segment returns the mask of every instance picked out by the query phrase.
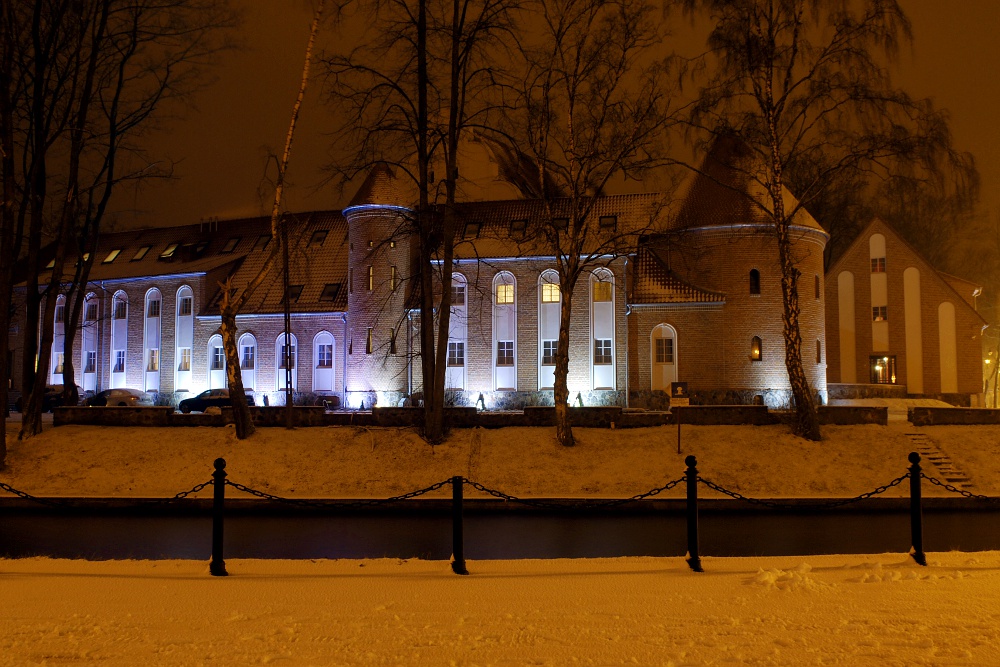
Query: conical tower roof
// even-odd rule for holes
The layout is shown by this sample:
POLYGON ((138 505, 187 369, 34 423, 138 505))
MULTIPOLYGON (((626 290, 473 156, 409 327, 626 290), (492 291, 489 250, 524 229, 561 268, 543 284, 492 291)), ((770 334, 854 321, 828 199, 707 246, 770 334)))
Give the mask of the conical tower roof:
POLYGON ((353 207, 366 206, 382 206, 409 207, 413 205, 414 201, 412 196, 408 196, 406 187, 397 177, 394 169, 386 163, 378 163, 372 168, 345 210, 353 207))

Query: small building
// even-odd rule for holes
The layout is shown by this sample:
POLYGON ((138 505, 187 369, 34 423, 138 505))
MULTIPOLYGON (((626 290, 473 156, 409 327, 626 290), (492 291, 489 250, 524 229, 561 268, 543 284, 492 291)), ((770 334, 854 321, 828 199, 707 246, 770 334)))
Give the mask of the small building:
POLYGON ((957 405, 983 406, 982 339, 987 323, 976 310, 976 298, 982 289, 974 283, 937 271, 889 225, 877 218, 865 229, 827 272, 826 290, 829 367, 826 373, 832 396, 901 396, 938 398, 957 405))

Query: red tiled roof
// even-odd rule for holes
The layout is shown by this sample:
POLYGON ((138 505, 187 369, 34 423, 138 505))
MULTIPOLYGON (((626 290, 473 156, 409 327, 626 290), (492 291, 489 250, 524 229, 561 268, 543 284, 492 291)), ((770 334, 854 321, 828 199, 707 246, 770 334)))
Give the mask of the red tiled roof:
POLYGON ((394 168, 384 163, 378 163, 372 168, 347 207, 370 205, 401 206, 405 207, 412 206, 417 199, 410 193, 411 188, 406 186, 398 177, 394 168))

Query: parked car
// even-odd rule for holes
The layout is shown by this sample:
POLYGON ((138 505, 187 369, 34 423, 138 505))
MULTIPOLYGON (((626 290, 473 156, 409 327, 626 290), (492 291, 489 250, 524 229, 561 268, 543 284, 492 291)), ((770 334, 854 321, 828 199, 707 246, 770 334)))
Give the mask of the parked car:
POLYGON ((126 388, 114 388, 104 390, 94 395, 86 401, 86 405, 99 407, 110 406, 130 406, 153 405, 151 397, 145 392, 139 390, 126 388))
MULTIPOLYGON (((45 386, 45 392, 43 396, 42 409, 43 412, 51 412, 53 408, 58 407, 63 405, 63 398, 64 384, 45 386)), ((14 409, 18 412, 23 412, 24 400, 23 396, 18 391, 14 409)), ((86 393, 83 388, 77 385, 78 395, 82 401, 86 393)))
MULTIPOLYGON (((181 412, 186 414, 194 411, 203 412, 210 407, 232 407, 232 402, 228 388, 210 389, 205 391, 194 397, 182 400, 179 404, 179 408, 181 412)), ((246 397, 248 405, 255 405, 254 399, 252 394, 246 394, 246 397)))

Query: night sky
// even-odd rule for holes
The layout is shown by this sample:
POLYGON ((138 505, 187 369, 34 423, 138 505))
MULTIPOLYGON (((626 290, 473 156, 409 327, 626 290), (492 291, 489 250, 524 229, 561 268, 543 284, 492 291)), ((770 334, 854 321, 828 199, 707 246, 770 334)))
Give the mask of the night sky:
MULTIPOLYGON (((212 73, 216 81, 193 98, 194 105, 150 139, 150 156, 175 160, 175 180, 144 185, 141 191, 123 188, 118 193, 117 227, 186 225, 210 216, 225 218, 259 215, 269 210, 269 200, 263 204, 258 193, 267 152, 280 153, 301 69, 310 16, 307 3, 238 1, 246 11, 241 37, 245 48, 223 55, 212 73)), ((913 96, 933 98, 938 106, 950 110, 956 146, 974 153, 983 179, 982 208, 991 215, 1000 214, 1000 193, 995 185, 1000 177, 1000 126, 995 117, 1000 98, 1000 53, 993 44, 1000 21, 1000 3, 995 0, 964 0, 955 4, 933 0, 901 0, 913 23, 914 43, 901 54, 896 82, 913 96)), ((332 185, 323 183, 323 166, 333 159, 329 154, 330 136, 338 121, 335 108, 322 101, 320 81, 315 78, 306 99, 292 153, 286 202, 287 210, 339 208, 353 193, 341 193, 332 185)), ((678 52, 695 52, 704 42, 688 24, 677 24, 674 39, 678 52)), ((329 25, 320 39, 322 49, 336 49, 346 31, 329 25)))

